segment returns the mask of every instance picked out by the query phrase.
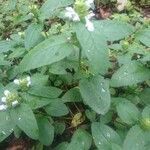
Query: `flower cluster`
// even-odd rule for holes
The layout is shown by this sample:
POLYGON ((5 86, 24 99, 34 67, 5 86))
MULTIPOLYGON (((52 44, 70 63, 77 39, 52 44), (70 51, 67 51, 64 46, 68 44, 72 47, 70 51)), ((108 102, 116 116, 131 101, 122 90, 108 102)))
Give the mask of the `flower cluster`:
POLYGON ((75 8, 69 7, 66 8, 65 17, 75 22, 77 22, 81 20, 83 15, 86 23, 85 26, 88 30, 92 32, 93 30, 94 32, 94 26, 92 22, 90 20, 94 15, 94 13, 88 11, 91 7, 93 3, 94 0, 76 0, 75 4, 75 8))
POLYGON ((29 76, 23 79, 15 79, 14 82, 15 84, 21 86, 21 87, 24 86, 29 87, 31 84, 31 77, 29 76))
POLYGON ((19 99, 17 94, 16 93, 12 93, 8 90, 5 90, 4 93, 4 97, 1 98, 0 105, 0 111, 4 111, 5 110, 9 107, 17 107, 15 106, 19 105, 19 100, 17 99, 19 99))

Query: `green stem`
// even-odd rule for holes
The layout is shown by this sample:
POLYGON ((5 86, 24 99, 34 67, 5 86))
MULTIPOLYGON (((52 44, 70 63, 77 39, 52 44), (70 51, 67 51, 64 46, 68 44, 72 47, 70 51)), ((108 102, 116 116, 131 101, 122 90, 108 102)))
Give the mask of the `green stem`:
POLYGON ((79 52, 79 71, 81 68, 82 63, 81 65, 81 63, 82 51, 80 47, 79 52))

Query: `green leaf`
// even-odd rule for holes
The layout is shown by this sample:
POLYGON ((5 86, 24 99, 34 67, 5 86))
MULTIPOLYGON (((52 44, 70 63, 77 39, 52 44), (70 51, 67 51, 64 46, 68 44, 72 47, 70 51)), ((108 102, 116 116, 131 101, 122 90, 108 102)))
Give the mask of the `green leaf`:
POLYGON ((59 144, 53 149, 56 150, 66 150, 69 144, 67 142, 63 142, 59 144))
POLYGON ((78 128, 80 129, 77 129, 73 135, 72 140, 71 138, 71 143, 69 145, 66 150, 89 150, 91 146, 92 142, 92 139, 88 132, 85 131, 85 130, 78 128))
POLYGON ((54 138, 54 127, 49 123, 51 122, 47 121, 49 120, 43 117, 38 117, 37 120, 38 125, 39 129, 39 141, 44 145, 50 145, 52 142, 54 138))
POLYGON ((106 125, 102 124, 98 123, 100 122, 94 122, 96 123, 92 123, 92 136, 93 136, 96 147, 100 150, 111 150, 112 144, 112 143, 116 144, 121 145, 122 143, 120 136, 118 135, 116 131, 113 130, 113 129, 106 125))
POLYGON ((103 36, 108 40, 106 41, 117 41, 126 37, 130 35, 134 32, 134 30, 133 26, 132 26, 128 24, 123 22, 119 22, 115 20, 105 20, 101 21, 96 21, 95 20, 94 25, 97 31, 98 30, 101 34, 103 36))
POLYGON ((30 88, 28 92, 29 93, 33 95, 47 98, 52 98, 50 99, 54 98, 58 98, 58 97, 62 92, 62 90, 58 88, 54 87, 46 86, 34 86, 30 88))
POLYGON ((150 28, 145 28, 147 29, 144 29, 138 32, 136 36, 137 41, 138 40, 148 47, 150 47, 150 28))
POLYGON ((145 150, 146 141, 145 140, 144 133, 141 128, 137 125, 135 126, 133 126, 129 131, 125 139, 123 147, 123 150, 145 150))
POLYGON ((130 62, 126 64, 125 64, 118 69, 117 72, 114 73, 111 80, 111 86, 114 87, 128 86, 136 84, 147 80, 150 79, 150 70, 138 62, 134 61, 132 61, 130 62))
POLYGON ((42 41, 44 40, 44 38, 41 33, 43 28, 41 25, 37 24, 32 24, 29 26, 28 27, 25 33, 25 48, 28 49, 32 48, 42 41))
POLYGON ((71 0, 47 0, 42 6, 40 10, 40 17, 42 20, 47 19, 50 17, 54 16, 55 12, 59 10, 57 9, 64 7, 68 5, 70 5, 75 1, 71 0))
POLYGON ((31 80, 32 84, 31 82, 32 86, 37 86, 42 85, 40 86, 45 85, 47 85, 48 81, 49 75, 45 75, 41 73, 37 73, 31 76, 31 80))
POLYGON ((61 75, 66 74, 67 74, 67 71, 65 70, 70 69, 70 70, 74 69, 76 71, 78 68, 78 62, 72 61, 65 59, 63 60, 50 65, 49 70, 50 73, 55 74, 61 75))
POLYGON ((0 112, 0 142, 1 142, 6 138, 12 133, 15 126, 15 125, 11 119, 9 113, 5 111, 6 112, 0 112))
POLYGON ((12 45, 10 41, 6 41, 2 40, 4 41, 0 41, 0 53, 6 52, 12 49, 11 48, 12 45))
POLYGON ((86 104, 90 106, 93 110, 99 114, 104 114, 109 111, 111 101, 110 99, 109 86, 108 82, 102 77, 100 76, 94 76, 87 79, 82 79, 79 84, 80 91, 82 96, 85 103, 86 104))
POLYGON ((142 118, 145 118, 150 119, 150 105, 148 106, 146 106, 143 111, 142 114, 142 118))
POLYGON ((22 98, 26 104, 27 103, 32 109, 37 109, 42 107, 48 105, 53 99, 46 98, 35 96, 25 93, 24 93, 20 96, 22 96, 22 98))
POLYGON ((55 130, 55 134, 58 135, 59 133, 59 135, 63 134, 63 133, 66 128, 66 126, 64 122, 55 122, 54 125, 55 130))
POLYGON ((15 48, 15 50, 13 50, 13 52, 9 55, 9 59, 18 58, 19 57, 23 57, 23 54, 26 52, 25 48, 19 47, 20 48, 15 48))
POLYGON ((122 150, 121 146, 118 145, 114 143, 112 143, 111 146, 112 150, 122 150))
POLYGON ((31 109, 28 105, 24 104, 19 105, 21 106, 16 107, 16 108, 11 110, 11 116, 14 121, 19 128, 24 131, 27 135, 33 139, 37 139, 38 137, 38 128, 36 120, 34 115, 31 109))
POLYGON ((146 88, 140 93, 139 97, 144 104, 149 105, 150 105, 150 88, 146 88))
POLYGON ((117 106, 117 112, 122 121, 128 124, 133 124, 137 122, 139 118, 140 114, 139 110, 138 109, 134 104, 127 100, 124 100, 120 102, 119 103, 117 106))
POLYGON ((77 37, 84 52, 89 61, 91 68, 92 72, 97 74, 98 73, 105 74, 109 66, 109 56, 107 44, 100 32, 99 32, 96 30, 92 31, 94 32, 89 32, 86 28, 84 24, 78 23, 80 24, 76 24, 75 28, 77 37))
POLYGON ((63 103, 61 99, 53 99, 55 100, 51 101, 49 105, 45 107, 45 110, 49 115, 57 117, 63 116, 68 114, 69 112, 67 106, 63 103))
POLYGON ((63 95, 62 100, 64 103, 69 102, 81 102, 82 100, 82 98, 78 87, 75 87, 69 90, 63 95))
POLYGON ((19 66, 19 71, 21 72, 26 71, 40 67, 47 65, 49 65, 55 62, 59 61, 63 59, 67 56, 70 55, 73 49, 73 46, 67 42, 67 38, 66 40, 63 36, 56 36, 49 39, 47 39, 36 46, 26 55, 25 56, 21 62, 19 66))

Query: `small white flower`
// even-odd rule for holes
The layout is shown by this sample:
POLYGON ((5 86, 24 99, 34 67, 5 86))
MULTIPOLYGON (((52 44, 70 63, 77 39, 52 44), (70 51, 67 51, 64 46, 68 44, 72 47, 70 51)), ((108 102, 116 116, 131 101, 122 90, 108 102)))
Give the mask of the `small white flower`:
POLYGON ((16 79, 15 78, 14 82, 17 86, 18 85, 20 84, 20 80, 16 79))
POLYGON ((74 22, 79 21, 80 21, 79 15, 78 15, 72 7, 66 7, 65 17, 69 18, 71 20, 76 21, 74 22))
POLYGON ((31 77, 29 75, 26 79, 28 83, 27 82, 27 86, 28 88, 31 84, 31 77))
POLYGON ((1 100, 2 103, 6 103, 7 101, 6 97, 2 97, 1 100))
POLYGON ((28 15, 33 16, 34 16, 34 14, 30 12, 28 15))
POLYGON ((91 11, 89 13, 85 18, 90 19, 96 15, 91 11))
POLYGON ((88 30, 88 31, 93 32, 94 30, 94 26, 92 22, 87 18, 85 16, 86 24, 87 25, 85 25, 88 30))
POLYGON ((10 41, 10 39, 8 38, 6 38, 6 41, 10 41))
POLYGON ((4 93, 5 96, 7 97, 10 93, 10 91, 9 90, 5 90, 4 93))
POLYGON ((2 104, 1 106, 0 104, 0 111, 3 111, 7 109, 7 105, 2 104))
POLYGON ((90 8, 91 6, 94 2, 94 0, 86 0, 85 2, 88 7, 90 8))
POLYGON ((16 100, 12 102, 12 106, 14 107, 18 105, 20 103, 16 100))
POLYGON ((128 2, 127 0, 117 0, 117 4, 118 6, 117 7, 118 11, 123 11, 128 2))

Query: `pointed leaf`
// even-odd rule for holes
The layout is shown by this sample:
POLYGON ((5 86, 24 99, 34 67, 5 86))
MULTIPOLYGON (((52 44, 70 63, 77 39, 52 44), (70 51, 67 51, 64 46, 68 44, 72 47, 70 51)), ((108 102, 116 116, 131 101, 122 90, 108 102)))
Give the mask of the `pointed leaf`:
POLYGON ((117 41, 124 38, 128 36, 134 32, 134 30, 133 26, 130 25, 126 23, 117 21, 115 20, 105 20, 101 21, 95 21, 94 24, 95 27, 101 34, 103 36, 108 40, 106 41, 117 41))
POLYGON ((72 45, 69 44, 66 39, 62 36, 55 36, 57 37, 53 37, 42 42, 35 47, 24 57, 19 66, 19 71, 21 72, 26 71, 40 67, 47 65, 49 65, 55 62, 59 61, 69 55, 70 55, 73 49, 72 45))
POLYGON ((111 144, 114 143, 120 145, 121 145, 122 142, 120 137, 113 129, 106 125, 100 124, 99 122, 95 122, 94 124, 93 122, 91 129, 92 127, 92 133, 94 140, 95 143, 97 148, 100 150, 110 150, 112 146, 111 144))
POLYGON ((39 141, 44 145, 50 145, 52 142, 54 138, 54 128, 50 123, 48 120, 48 119, 42 117, 38 117, 37 121, 39 129, 39 141))
POLYGON ((44 39, 41 33, 43 28, 42 27, 41 25, 37 24, 31 24, 27 29, 25 33, 25 48, 28 49, 32 48, 42 41, 43 39, 44 41, 44 39))
POLYGON ((142 82, 147 80, 150 79, 150 70, 138 62, 134 61, 132 61, 128 63, 123 65, 122 67, 117 70, 118 71, 114 73, 111 80, 111 86, 116 87, 124 86, 128 86, 142 82))
POLYGON ((77 37, 85 54, 89 61, 91 68, 92 72, 94 73, 98 73, 105 74, 109 66, 109 55, 106 40, 104 40, 103 36, 96 30, 92 31, 94 32, 89 32, 86 28, 84 24, 83 24, 80 23, 75 26, 76 32, 77 37))
POLYGON ((119 102, 119 104, 117 106, 117 112, 122 121, 128 124, 133 124, 137 122, 139 118, 140 114, 139 110, 138 109, 134 104, 127 100, 126 100, 119 102))
POLYGON ((21 104, 21 105, 17 107, 14 109, 12 109, 11 114, 11 116, 14 121, 18 127, 22 130, 30 137, 34 139, 37 139, 38 137, 38 128, 36 120, 34 115, 31 109, 28 105, 24 104, 21 104))
POLYGON ((123 150, 145 150, 146 141, 145 140, 144 133, 141 128, 137 125, 135 126, 133 126, 129 131, 125 139, 123 147, 123 150))
POLYGON ((99 114, 104 114, 109 110, 111 99, 110 101, 109 85, 107 81, 102 78, 104 77, 98 76, 94 76, 88 79, 82 79, 79 84, 80 91, 84 101, 90 107, 96 112, 99 114))
POLYGON ((71 142, 67 148, 66 150, 89 150, 91 146, 92 142, 92 139, 88 132, 86 132, 86 131, 82 129, 77 129, 79 130, 76 130, 71 140, 71 142))
POLYGON ((0 112, 0 142, 1 142, 6 138, 12 133, 15 126, 15 125, 11 119, 9 113, 7 112, 0 112))

